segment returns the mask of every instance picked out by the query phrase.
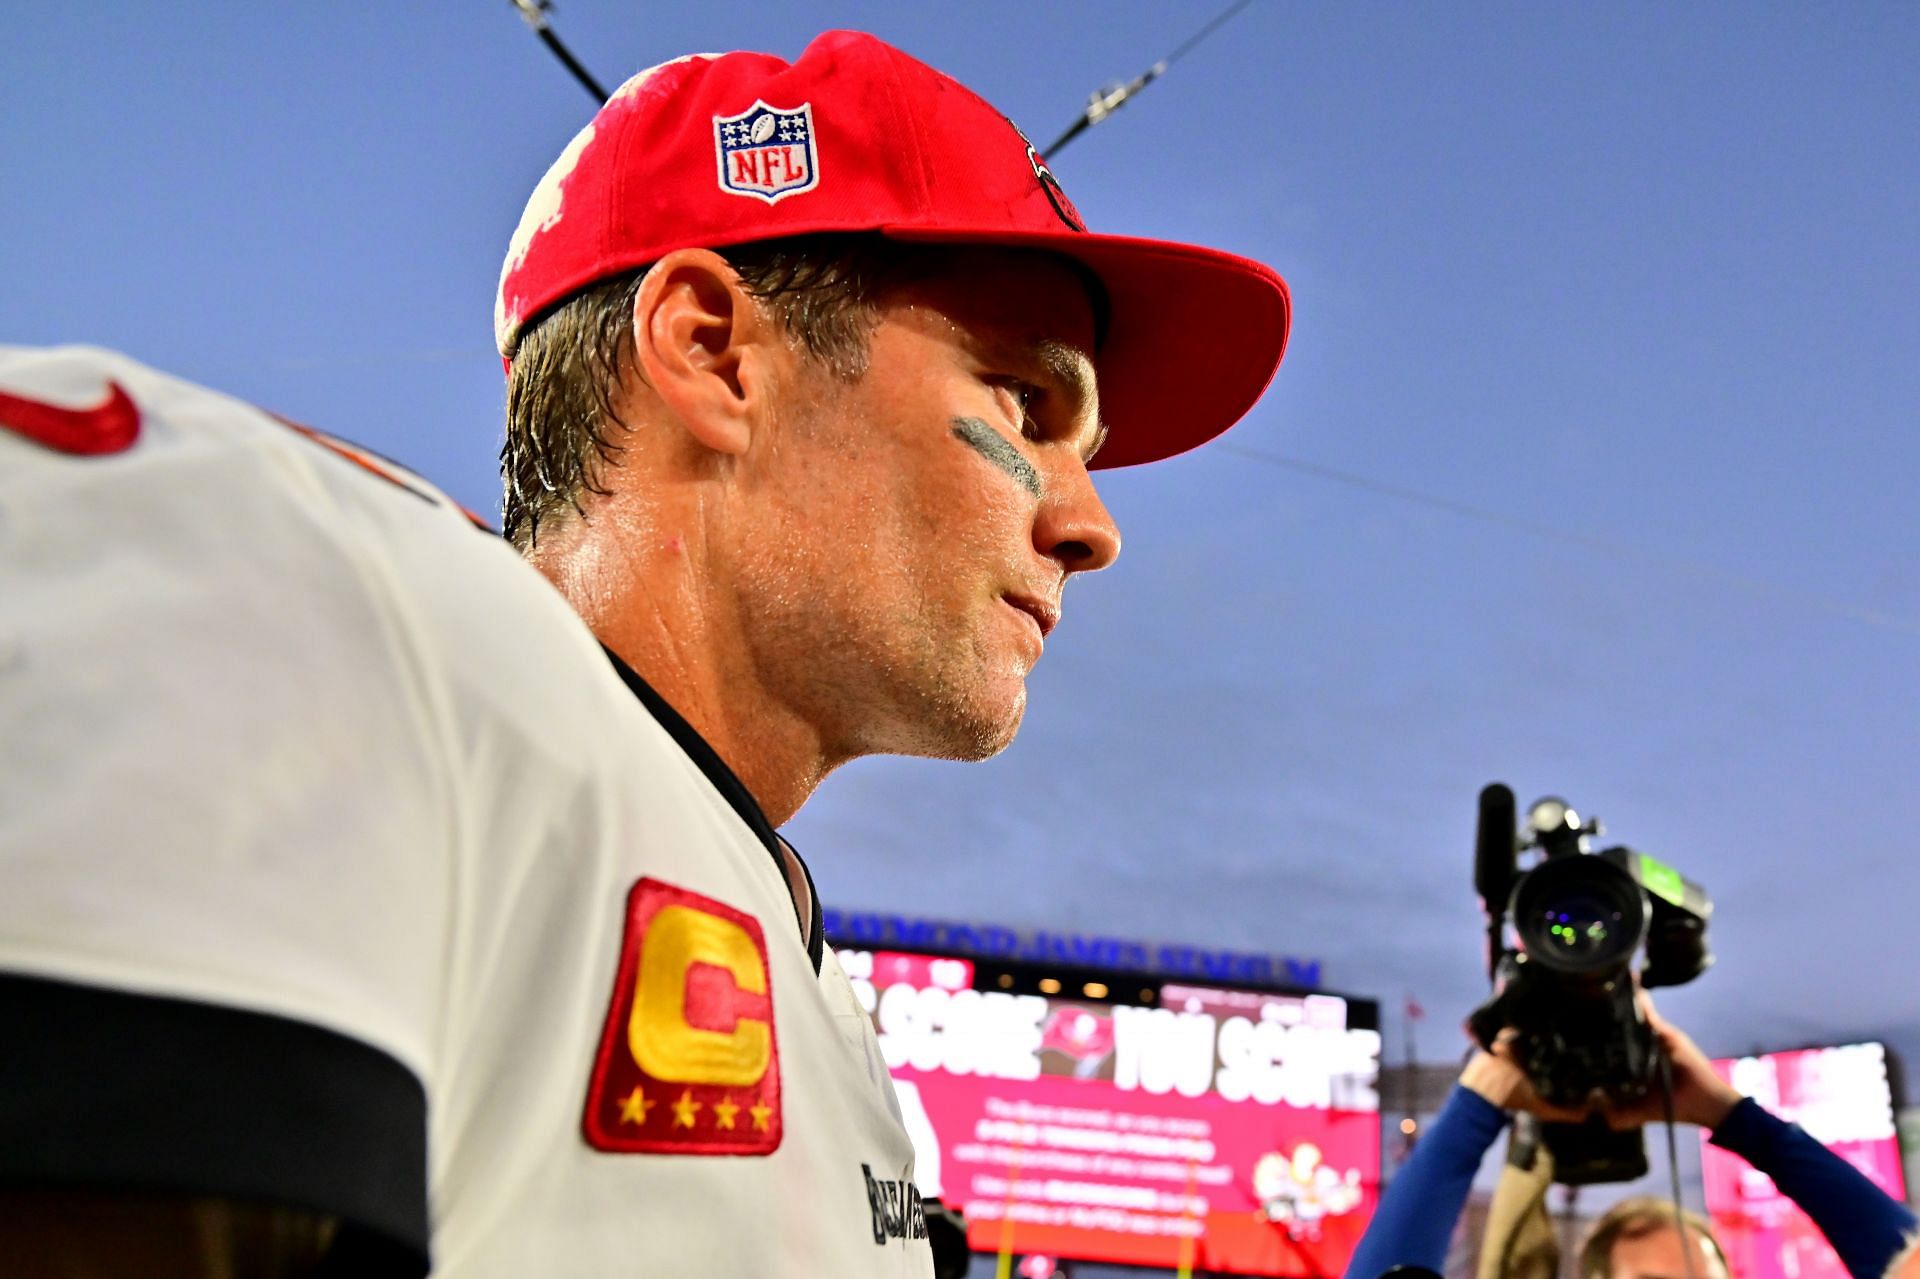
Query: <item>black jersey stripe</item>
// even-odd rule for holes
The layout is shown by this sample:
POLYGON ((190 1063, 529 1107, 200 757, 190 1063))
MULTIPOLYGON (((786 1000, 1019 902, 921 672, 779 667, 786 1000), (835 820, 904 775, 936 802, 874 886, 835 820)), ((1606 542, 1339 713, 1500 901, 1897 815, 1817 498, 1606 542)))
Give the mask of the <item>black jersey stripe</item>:
POLYGON ((127 992, 33 976, 0 973, 0 1183, 18 1187, 124 1189, 277 1204, 339 1219, 335 1253, 352 1257, 354 1273, 380 1279, 426 1275, 429 1255, 426 1094, 419 1080, 394 1058, 364 1042, 290 1018, 186 1000, 127 992))

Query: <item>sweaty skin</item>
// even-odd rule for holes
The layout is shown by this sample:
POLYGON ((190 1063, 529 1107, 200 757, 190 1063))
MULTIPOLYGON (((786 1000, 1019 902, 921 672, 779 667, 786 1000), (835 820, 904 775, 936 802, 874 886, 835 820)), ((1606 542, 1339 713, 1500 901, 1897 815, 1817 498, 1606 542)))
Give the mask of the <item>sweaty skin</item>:
POLYGON ((957 416, 952 419, 954 436, 966 443, 1025 488, 1037 500, 1043 496, 1042 480, 1034 467, 1001 435, 980 418, 957 416))

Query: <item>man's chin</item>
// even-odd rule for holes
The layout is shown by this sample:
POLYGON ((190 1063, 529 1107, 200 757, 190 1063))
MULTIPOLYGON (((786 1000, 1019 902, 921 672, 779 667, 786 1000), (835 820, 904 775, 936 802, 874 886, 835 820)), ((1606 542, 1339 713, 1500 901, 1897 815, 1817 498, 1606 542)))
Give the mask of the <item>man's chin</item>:
POLYGON ((925 744, 925 749, 909 753, 964 762, 979 762, 997 755, 1011 745, 1023 721, 1026 707, 1026 691, 1022 683, 1013 699, 991 706, 961 704, 953 707, 925 744))
POLYGON ((993 731, 983 733, 976 741, 977 750, 963 757, 970 762, 978 762, 994 757, 1006 750, 1015 740, 1022 716, 1016 715, 993 731))

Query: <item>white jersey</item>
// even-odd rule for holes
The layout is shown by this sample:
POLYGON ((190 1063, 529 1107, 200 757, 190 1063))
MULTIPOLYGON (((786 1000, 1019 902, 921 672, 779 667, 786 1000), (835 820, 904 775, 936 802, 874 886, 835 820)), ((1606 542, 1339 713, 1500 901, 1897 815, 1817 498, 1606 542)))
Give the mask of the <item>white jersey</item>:
POLYGON ((737 778, 661 699, 608 655, 545 579, 421 480, 217 394, 94 349, 0 350, 0 1026, 0 1182, 137 1186, 285 1203, 339 1217, 360 1273, 415 1273, 455 1276, 903 1276, 932 1272, 908 1140, 870 1024, 812 919, 799 918, 775 834, 737 778))

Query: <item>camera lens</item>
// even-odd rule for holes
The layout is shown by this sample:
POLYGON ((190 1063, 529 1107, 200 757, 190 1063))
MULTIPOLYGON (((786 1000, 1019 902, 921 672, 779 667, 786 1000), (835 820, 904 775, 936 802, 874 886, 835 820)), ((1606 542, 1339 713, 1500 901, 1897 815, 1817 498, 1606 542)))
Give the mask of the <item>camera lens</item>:
POLYGON ((1544 906, 1540 923, 1549 944, 1561 955, 1574 962, 1586 962, 1613 955, 1621 932, 1622 913, 1611 904, 1583 894, 1575 894, 1544 906))
POLYGON ((1565 975, 1604 976, 1623 969, 1646 936, 1650 910, 1644 893, 1630 877, 1613 865, 1594 857, 1578 856, 1547 861, 1523 877, 1514 894, 1512 917, 1524 951, 1530 959, 1565 975))

